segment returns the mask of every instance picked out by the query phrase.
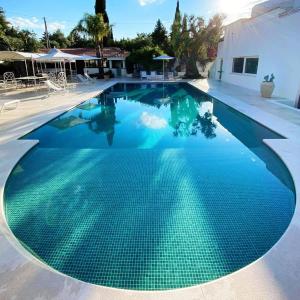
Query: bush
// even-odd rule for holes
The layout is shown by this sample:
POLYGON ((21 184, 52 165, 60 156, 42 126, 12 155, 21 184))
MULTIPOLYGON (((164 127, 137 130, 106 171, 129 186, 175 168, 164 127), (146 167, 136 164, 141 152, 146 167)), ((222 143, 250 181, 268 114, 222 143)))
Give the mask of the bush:
POLYGON ((138 69, 147 71, 154 70, 161 70, 162 68, 162 63, 158 61, 153 60, 154 57, 158 56, 163 54, 163 52, 159 47, 147 46, 140 49, 135 50, 131 52, 126 61, 127 69, 128 73, 133 73, 134 67, 136 65, 138 69))

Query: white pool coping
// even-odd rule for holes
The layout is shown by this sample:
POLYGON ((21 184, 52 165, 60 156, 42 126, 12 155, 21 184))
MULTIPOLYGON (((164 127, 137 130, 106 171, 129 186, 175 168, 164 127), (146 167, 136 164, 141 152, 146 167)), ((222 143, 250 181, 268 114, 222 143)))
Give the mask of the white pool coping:
MULTIPOLYGON (((72 105, 50 115, 39 114, 36 122, 22 128, 14 135, 9 137, 9 142, 0 144, 0 299, 20 299, 24 300, 43 299, 66 299, 137 300, 157 300, 161 299, 184 300, 217 299, 298 299, 300 294, 300 210, 298 201, 296 201, 296 210, 290 225, 284 235, 268 253, 248 266, 238 271, 214 281, 189 288, 158 292, 148 292, 132 291, 103 287, 85 283, 55 271, 35 258, 22 247, 11 232, 5 220, 3 194, 5 183, 10 173, 21 157, 29 151, 38 141, 14 139, 27 133, 72 107, 72 105)), ((278 140, 266 140, 265 143, 277 153, 289 169, 295 183, 297 200, 300 199, 300 127, 287 121, 282 118, 258 109, 255 103, 249 104, 231 95, 226 94, 226 88, 221 91, 217 88, 213 89, 198 80, 190 83, 215 97, 219 100, 250 117, 260 123, 287 138, 278 140)), ((77 99, 73 106, 86 99, 77 99)))

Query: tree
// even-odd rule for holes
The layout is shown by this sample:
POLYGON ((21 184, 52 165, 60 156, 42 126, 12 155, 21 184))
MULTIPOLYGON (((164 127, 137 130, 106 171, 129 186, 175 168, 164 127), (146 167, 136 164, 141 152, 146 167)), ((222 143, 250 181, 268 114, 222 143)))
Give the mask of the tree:
POLYGON ((9 23, 6 19, 6 17, 3 8, 0 7, 0 50, 11 50, 8 39, 7 40, 6 32, 9 28, 9 23))
POLYGON ((127 58, 126 60, 127 64, 127 68, 130 73, 134 71, 134 67, 135 65, 139 71, 140 69, 149 71, 155 69, 161 69, 161 63, 153 60, 153 56, 158 56, 163 54, 163 52, 159 47, 155 46, 145 46, 145 47, 133 50, 127 58))
MULTIPOLYGON (((102 14, 90 15, 92 14, 85 14, 84 18, 80 21, 76 29, 77 31, 87 35, 88 36, 93 40, 96 46, 96 51, 97 57, 102 58, 103 58, 103 39, 108 36, 111 30, 111 28, 106 22, 105 24, 104 18, 102 14)), ((103 63, 101 59, 100 63, 99 72, 101 79, 103 76, 103 63)))
MULTIPOLYGON (((70 42, 67 37, 65 37, 64 33, 59 29, 57 30, 51 34, 49 34, 49 39, 51 48, 52 47, 61 48, 65 48, 69 47, 70 43, 70 42)), ((44 34, 42 39, 41 40, 44 45, 45 48, 47 43, 46 40, 46 35, 44 34)))
POLYGON ((41 43, 37 40, 36 35, 35 33, 27 30, 22 30, 19 32, 19 36, 23 43, 23 48, 22 50, 26 52, 37 52, 40 47, 41 49, 41 43))
POLYGON ((169 42, 166 28, 165 28, 160 19, 158 19, 154 30, 151 35, 152 41, 154 46, 157 46, 165 50, 167 50, 169 42))
POLYGON ((6 19, 4 11, 1 7, 0 9, 0 50, 18 51, 35 52, 39 49, 41 45, 37 39, 35 34, 33 32, 26 30, 20 30, 11 26, 9 22, 6 19))
POLYGON ((136 37, 132 39, 126 38, 127 39, 124 38, 118 41, 114 41, 113 45, 116 47, 120 47, 122 49, 130 52, 141 48, 148 47, 153 47, 153 43, 152 38, 150 34, 142 33, 138 33, 136 37))
POLYGON ((204 19, 200 17, 190 16, 188 23, 188 31, 189 35, 186 44, 184 52, 184 59, 186 63, 186 78, 200 78, 199 72, 197 66, 197 62, 199 62, 203 69, 211 59, 208 54, 209 50, 212 48, 217 48, 218 43, 220 40, 223 33, 223 29, 222 24, 223 24, 224 16, 222 15, 216 15, 210 19, 208 25, 206 25, 204 19))
POLYGON ((177 4, 176 11, 173 23, 171 29, 170 42, 172 50, 178 60, 180 59, 182 52, 183 44, 182 46, 181 39, 181 31, 182 27, 181 18, 181 14, 179 4, 179 0, 177 2, 177 4))
POLYGON ((95 47, 93 40, 84 35, 83 36, 74 28, 70 33, 68 37, 69 43, 70 43, 69 46, 71 48, 82 48, 86 47, 91 48, 95 47))
MULTIPOLYGON (((103 16, 104 21, 109 27, 109 18, 106 9, 106 0, 96 0, 95 7, 95 14, 102 14, 103 16)), ((113 34, 112 27, 110 27, 110 31, 106 38, 104 36, 103 43, 105 47, 112 43, 113 41, 113 34)))

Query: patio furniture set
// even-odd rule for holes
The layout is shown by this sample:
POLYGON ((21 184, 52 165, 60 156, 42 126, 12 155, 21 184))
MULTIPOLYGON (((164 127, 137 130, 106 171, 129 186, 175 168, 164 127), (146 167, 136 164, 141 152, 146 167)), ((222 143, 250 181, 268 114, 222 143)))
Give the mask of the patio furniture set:
POLYGON ((155 71, 148 72, 144 71, 141 71, 140 74, 140 78, 143 80, 173 80, 182 78, 185 75, 182 72, 174 74, 174 72, 168 72, 163 75, 164 74, 160 74, 155 71))
MULTIPOLYGON (((37 76, 28 76, 16 78, 13 72, 7 72, 3 74, 3 80, 0 81, 0 90, 11 90, 18 89, 26 87, 34 87, 36 92, 40 88, 47 88, 48 92, 47 97, 54 93, 65 92, 71 89, 76 87, 76 84, 92 84, 96 82, 96 80, 92 78, 87 74, 82 75, 78 74, 75 78, 72 77, 73 80, 68 82, 65 72, 60 72, 56 73, 52 72, 40 74, 37 76)), ((16 100, 3 103, 0 108, 0 113, 9 108, 17 108, 21 100, 16 100)))

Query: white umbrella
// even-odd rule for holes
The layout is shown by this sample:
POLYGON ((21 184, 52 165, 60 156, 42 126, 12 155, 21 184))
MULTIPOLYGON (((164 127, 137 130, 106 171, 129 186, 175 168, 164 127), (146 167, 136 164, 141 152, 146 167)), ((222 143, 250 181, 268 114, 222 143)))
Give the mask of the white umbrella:
MULTIPOLYGON (((55 63, 55 70, 56 68, 56 63, 59 63, 62 71, 62 61, 64 65, 64 71, 66 74, 66 62, 69 62, 71 65, 71 62, 77 60, 81 60, 81 57, 77 55, 66 53, 54 47, 45 55, 34 60, 41 62, 50 62, 55 63)), ((71 66, 70 64, 70 68, 71 70, 71 66)))
POLYGON ((33 73, 35 73, 34 71, 34 67, 33 60, 34 60, 43 56, 42 54, 32 53, 25 52, 9 51, 0 51, 0 60, 3 61, 24 61, 25 64, 26 74, 28 77, 28 70, 27 61, 30 60, 32 61, 33 67, 33 73))
POLYGON ((61 51, 61 50, 54 48, 53 48, 45 55, 41 57, 35 59, 36 61, 51 62, 55 62, 70 61, 79 60, 80 56, 67 53, 61 51))
POLYGON ((164 62, 167 61, 175 59, 173 58, 175 57, 171 57, 167 55, 162 55, 160 56, 152 58, 155 60, 162 60, 163 62, 163 76, 165 80, 165 73, 164 62))

